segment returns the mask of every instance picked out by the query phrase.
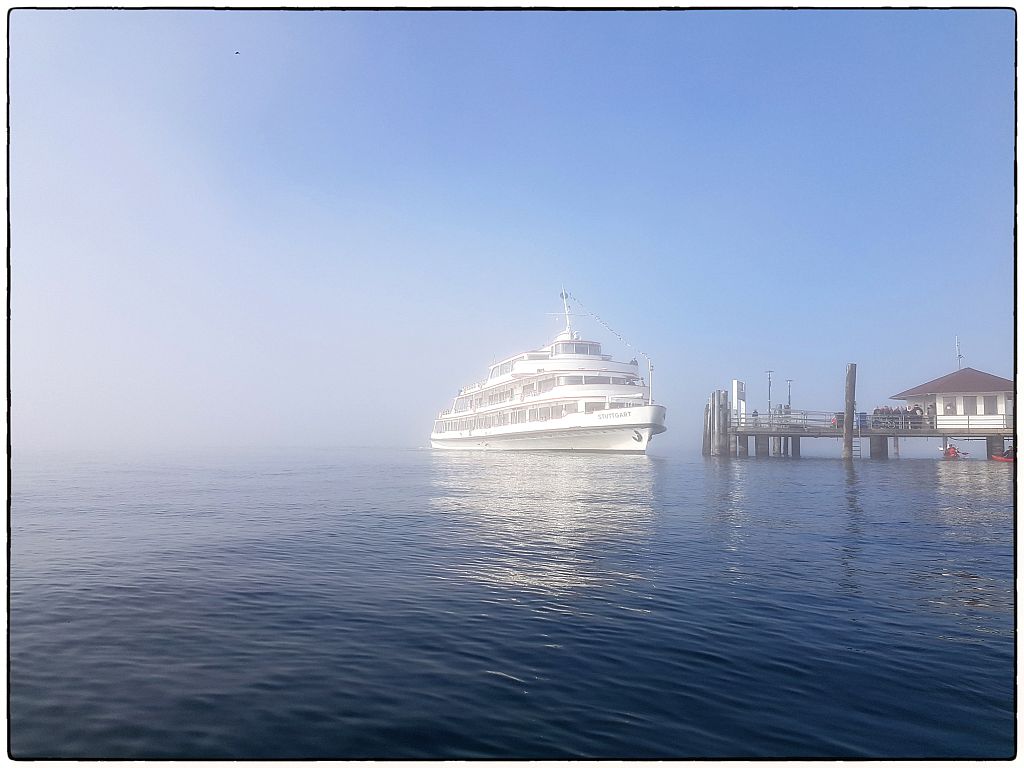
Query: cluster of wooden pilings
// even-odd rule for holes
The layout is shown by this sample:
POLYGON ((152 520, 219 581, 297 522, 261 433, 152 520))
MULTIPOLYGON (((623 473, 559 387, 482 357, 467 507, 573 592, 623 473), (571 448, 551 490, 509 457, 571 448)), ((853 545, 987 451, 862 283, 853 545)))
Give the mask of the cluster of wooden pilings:
MULTIPOLYGON (((705 406, 702 454, 706 456, 737 456, 744 457, 749 455, 749 435, 737 432, 731 424, 731 407, 727 390, 717 390, 711 394, 705 406)), ((755 456, 800 456, 800 436, 757 434, 754 438, 755 456)))
MULTIPOLYGON (((728 394, 727 390, 716 390, 710 396, 705 408, 702 454, 713 456, 730 456, 730 414, 728 394)), ((735 456, 735 448, 731 453, 735 456)))

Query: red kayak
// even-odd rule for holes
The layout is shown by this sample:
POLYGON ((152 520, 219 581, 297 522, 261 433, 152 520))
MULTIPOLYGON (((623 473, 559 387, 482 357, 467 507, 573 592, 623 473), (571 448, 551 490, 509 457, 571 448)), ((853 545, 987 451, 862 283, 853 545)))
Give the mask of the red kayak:
POLYGON ((990 459, 997 461, 1010 463, 1014 462, 1014 457, 1006 457, 999 455, 992 455, 990 459))

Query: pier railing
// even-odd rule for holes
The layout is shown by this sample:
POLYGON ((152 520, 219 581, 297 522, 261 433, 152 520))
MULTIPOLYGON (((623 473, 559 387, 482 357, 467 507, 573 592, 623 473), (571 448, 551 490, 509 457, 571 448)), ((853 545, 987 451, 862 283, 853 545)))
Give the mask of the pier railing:
MULTIPOLYGON (((733 416, 730 421, 730 426, 734 428, 760 430, 803 428, 821 429, 835 427, 836 412, 814 411, 792 411, 787 413, 746 414, 742 416, 733 416)), ((842 413, 839 420, 838 429, 842 431, 842 413)))
MULTIPOLYGON (((854 415, 854 428, 863 431, 943 431, 1004 430, 1013 427, 1013 416, 1001 414, 977 415, 920 415, 904 413, 878 414, 861 412, 854 415)), ((794 410, 788 413, 775 412, 755 415, 748 413, 742 416, 731 416, 730 427, 740 431, 771 431, 786 432, 796 430, 819 431, 835 430, 837 434, 842 434, 846 415, 841 411, 816 411, 794 410)))

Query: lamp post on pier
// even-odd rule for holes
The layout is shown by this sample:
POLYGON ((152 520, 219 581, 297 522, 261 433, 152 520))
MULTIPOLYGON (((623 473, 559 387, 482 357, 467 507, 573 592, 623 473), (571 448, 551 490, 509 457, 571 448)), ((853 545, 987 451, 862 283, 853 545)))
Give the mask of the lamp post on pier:
POLYGON ((791 391, 792 379, 787 379, 787 406, 791 408, 791 391))
POLYGON ((771 393, 772 377, 773 370, 768 370, 766 371, 768 378, 768 406, 769 426, 773 420, 772 412, 771 397, 771 393))

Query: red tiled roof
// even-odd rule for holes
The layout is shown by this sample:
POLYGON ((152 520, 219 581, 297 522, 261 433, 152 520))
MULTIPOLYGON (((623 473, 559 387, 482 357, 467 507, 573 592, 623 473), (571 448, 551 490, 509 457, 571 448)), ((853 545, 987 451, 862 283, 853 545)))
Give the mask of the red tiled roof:
POLYGON ((935 394, 1007 392, 1015 390, 1014 381, 970 368, 965 368, 891 396, 895 400, 905 400, 915 396, 935 394))

